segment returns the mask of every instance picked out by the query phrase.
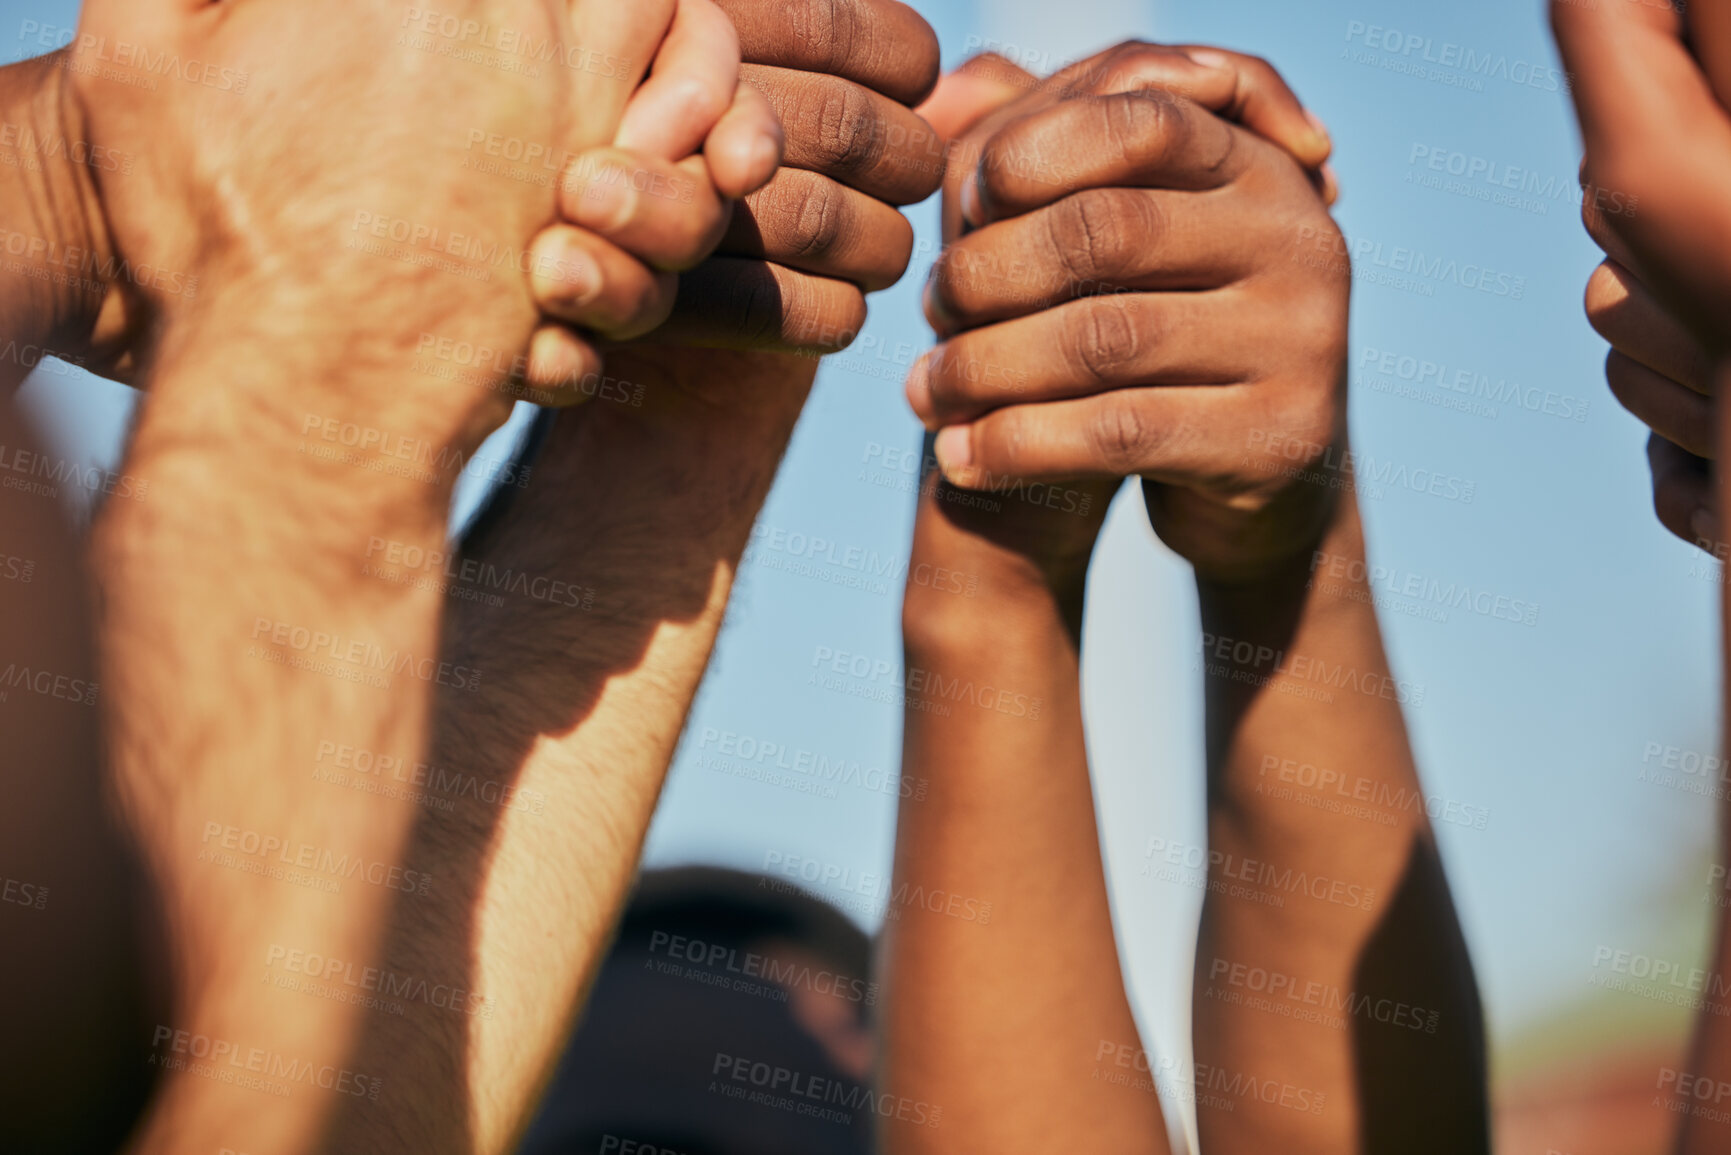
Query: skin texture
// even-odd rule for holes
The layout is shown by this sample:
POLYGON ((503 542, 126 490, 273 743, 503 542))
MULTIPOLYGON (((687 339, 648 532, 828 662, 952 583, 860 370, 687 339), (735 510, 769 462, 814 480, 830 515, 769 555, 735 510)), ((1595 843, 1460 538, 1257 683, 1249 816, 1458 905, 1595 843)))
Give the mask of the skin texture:
MULTIPOLYGON (((67 64, 82 129, 95 143, 123 141, 138 154, 131 176, 97 172, 96 190, 114 247, 134 264, 184 274, 180 283, 153 277, 138 294, 154 324, 140 360, 152 386, 124 465, 150 499, 110 503, 94 530, 98 652, 114 788, 153 879, 173 973, 147 1065, 160 1084, 134 1149, 355 1150, 346 1135, 399 1136, 422 1124, 420 1087, 438 1084, 454 1058, 422 1047, 363 1071, 373 1014, 364 1006, 284 991, 269 968, 302 950, 364 969, 377 961, 392 909, 460 879, 403 869, 415 816, 394 798, 336 790, 313 774, 322 744, 390 753, 412 766, 425 760, 437 686, 475 688, 484 672, 438 665, 442 603, 436 591, 374 580, 361 566, 371 541, 440 549, 455 472, 506 410, 503 368, 482 385, 415 370, 413 357, 428 333, 498 351, 525 348, 537 319, 530 278, 511 264, 456 274, 343 244, 357 210, 426 224, 514 254, 525 250, 558 209, 554 187, 466 176, 458 143, 476 132, 562 142, 573 153, 612 138, 635 83, 669 25, 650 8, 523 2, 465 6, 468 14, 637 64, 609 70, 552 67, 528 73, 427 62, 415 44, 393 44, 401 10, 367 6, 88 4, 80 40, 67 64), (119 42, 155 45, 204 60, 248 62, 252 95, 170 77, 142 90, 97 58, 119 42), (210 1077, 195 1059, 287 1086, 287 1095, 210 1077), (338 51, 316 30, 340 21, 353 30, 338 51), (321 85, 334 99, 319 104, 284 96, 321 85), (342 109, 358 103, 376 114, 360 122, 342 109), (370 432, 342 446, 343 429, 370 432)), ((515 1067, 471 1072, 447 1091, 440 1150, 496 1150, 514 1122, 470 1110, 470 1097, 508 1102, 526 1075, 515 1067)), ((730 109, 731 82, 709 106, 730 109)))
MULTIPOLYGON (((637 857, 684 719, 709 658, 741 553, 815 375, 816 359, 782 353, 788 333, 816 332, 828 323, 827 303, 845 297, 863 310, 865 286, 892 283, 908 260, 905 246, 825 250, 823 217, 788 220, 743 256, 708 263, 723 279, 752 266, 799 292, 782 299, 772 321, 732 312, 710 322, 710 332, 759 351, 678 348, 670 331, 608 353, 608 388, 583 406, 558 413, 525 487, 469 541, 451 566, 397 570, 392 580, 472 571, 560 581, 583 593, 570 598, 509 595, 496 607, 453 593, 446 612, 445 661, 494 672, 475 693, 442 693, 429 762, 474 776, 517 804, 458 798, 454 809, 425 808, 405 853, 410 867, 440 872, 440 893, 396 908, 382 957, 399 974, 439 974, 441 982, 483 995, 490 1009, 485 1016, 426 1012, 381 1020, 359 1053, 372 1065, 423 1048, 448 1064, 414 1088, 412 1149, 445 1150, 454 1102, 465 1103, 479 1150, 507 1150, 577 1015, 631 883, 637 857)), ((781 93, 875 83, 889 93, 920 95, 929 85, 937 50, 929 28, 896 3, 861 4, 850 9, 880 54, 835 59, 860 82, 806 74, 812 43, 797 33, 829 5, 784 6, 729 4, 756 82, 781 93)), ((821 100, 783 111, 789 155, 809 158, 799 176, 814 193, 904 222, 891 208, 846 182, 866 183, 847 158, 821 159, 830 132, 869 133, 890 97, 874 90, 854 108, 862 123, 832 123, 821 100)), ((366 1112, 345 1118, 336 1147, 362 1150, 385 1139, 366 1112)), ((756 219, 780 213, 774 193, 789 169, 739 208, 756 219)))
POLYGON ((681 279, 672 318, 651 340, 673 348, 710 347, 819 355, 847 347, 864 324, 866 294, 895 284, 907 267, 913 247, 913 229, 894 207, 923 200, 937 188, 944 174, 942 142, 910 108, 930 91, 938 74, 938 44, 932 29, 910 8, 893 0, 834 3, 811 0, 780 6, 761 0, 718 0, 739 31, 746 82, 763 93, 782 121, 787 135, 786 161, 768 186, 741 201, 714 256, 681 279))
MULTIPOLYGON (((1731 214, 1721 193, 1731 169, 1731 116, 1717 95, 1730 91, 1731 38, 1722 5, 1706 5, 1685 24, 1677 11, 1620 1, 1589 9, 1553 2, 1550 18, 1562 55, 1575 80, 1572 88, 1585 151, 1583 170, 1592 180, 1638 201, 1635 213, 1586 217, 1589 230, 1617 267, 1597 271, 1588 291, 1589 317, 1614 346, 1606 373, 1614 393, 1655 432, 1649 444, 1657 511, 1666 528, 1722 558, 1726 479, 1714 464, 1724 456, 1728 432, 1721 397, 1731 343, 1731 214)), ((1691 1091, 1731 1077, 1731 1031, 1713 1015, 1701 1016, 1686 1069, 1658 1091, 1678 1112, 1677 1151, 1693 1155, 1725 1149, 1726 1124, 1694 1112, 1691 1091)), ((1709 966, 1714 977, 1731 973, 1731 928, 1721 918, 1709 966)), ((1721 809, 1722 833, 1731 823, 1731 812, 1721 809)), ((1731 633, 1722 632, 1721 645, 1731 654, 1731 633)))
MULTIPOLYGON (((1195 1068, 1173 1067, 1174 1094, 1194 1092, 1206 1151, 1468 1151, 1488 1149, 1482 1030, 1468 962, 1422 808, 1375 822, 1310 809, 1258 787, 1288 759, 1330 768, 1371 793, 1419 789, 1368 591, 1350 576, 1365 558, 1344 452, 1347 269, 1303 258, 1334 233, 1315 187, 1289 154, 1179 97, 1081 90, 1019 119, 996 116, 953 216, 982 226, 952 246, 935 271, 927 308, 944 342, 909 380, 910 401, 937 434, 936 456, 949 482, 997 494, 1007 516, 989 516, 942 488, 922 502, 915 561, 973 571, 988 602, 976 609, 911 586, 903 618, 910 663, 1046 692, 1055 707, 1032 720, 908 711, 906 771, 933 779, 932 802, 904 803, 897 876, 1001 901, 1004 929, 971 927, 913 912, 890 932, 887 1086, 955 1108, 994 1150, 1039 1150, 1074 1127, 1073 1100, 1106 1149, 1162 1151, 1166 1139, 1150 1095, 1103 1080, 1163 1069, 1139 1050, 1120 987, 1097 973, 1113 957, 1074 686, 1083 576, 1098 520, 1020 508, 1013 482, 1049 482, 1055 491, 1108 497, 1124 474, 1141 475, 1156 532, 1196 567, 1205 637, 1268 647, 1250 686, 1207 654, 1210 875, 1198 950, 1195 1068), (1354 1017, 1336 1029, 1224 1001, 1236 966, 1295 976, 1301 988, 1404 1002, 1438 1012, 1436 1035, 1354 1017), (1354 905, 1282 892, 1283 906, 1242 898, 1245 862, 1352 886, 1354 905), (1309 694, 1316 669, 1349 668, 1370 693, 1309 694), (1063 179, 1036 181, 998 157, 1042 156, 1063 179), (1280 1089, 1275 1102, 1217 1091, 1243 1078, 1280 1089), (1052 1058, 1038 1080, 1019 1082, 1026 1054, 1052 1058), (1023 1013, 991 1046, 1006 1004, 1023 1013), (978 366, 1023 367, 1007 384, 978 366), (1028 776, 1024 791, 1003 786, 1015 771, 1028 776)), ((934 1138, 892 1130, 894 1150, 931 1150, 934 1138)))
MULTIPOLYGON (((633 57, 574 57, 593 66, 572 69, 568 89, 593 125, 573 124, 564 136, 507 137, 474 124, 463 128, 460 144, 474 159, 497 155, 506 146, 543 158, 541 167, 525 170, 553 192, 562 221, 540 232, 523 258, 531 292, 544 317, 520 373, 528 384, 513 395, 557 405, 582 399, 573 384, 600 367, 595 341, 637 337, 665 321, 673 305, 676 271, 701 262, 727 225, 733 200, 766 184, 780 159, 781 127, 761 94, 737 78, 738 43, 729 20, 710 0, 660 0, 636 10, 641 24, 619 30, 633 57), (629 94, 631 101, 612 141, 597 141, 595 127, 619 116, 619 103, 629 94), (564 161, 555 181, 543 179, 551 161, 564 161), (653 74, 636 94, 630 89, 645 67, 653 74), (694 141, 694 125, 711 125, 707 137, 694 141), (665 195, 629 195, 650 186, 665 195)), ((74 163, 63 151, 25 148, 18 167, 41 176, 9 221, 26 222, 34 276, 13 287, 12 297, 30 307, 14 327, 46 333, 60 356, 110 378, 143 385, 139 370, 157 331, 160 308, 196 301, 199 289, 182 266, 144 264, 145 274, 131 276, 132 262, 149 261, 122 248, 129 203, 175 192, 148 188, 138 151, 99 144, 87 164, 74 163)), ((98 12, 74 46, 3 70, 25 141, 88 143, 136 84, 103 84, 88 73, 117 52, 98 12)), ((254 75, 237 63, 209 79, 218 92, 237 103, 253 85, 254 75)), ((591 6, 575 5, 596 35, 615 18, 591 6)), ((351 220, 337 243, 370 234, 351 220)), ((546 35, 515 27, 529 45, 546 45, 546 35)), ((180 219, 180 245, 196 221, 180 219)), ((24 190, 13 183, 2 194, 16 201, 24 190)), ((282 34, 274 12, 266 35, 282 34)), ((150 75, 129 76, 127 81, 148 84, 150 75)))

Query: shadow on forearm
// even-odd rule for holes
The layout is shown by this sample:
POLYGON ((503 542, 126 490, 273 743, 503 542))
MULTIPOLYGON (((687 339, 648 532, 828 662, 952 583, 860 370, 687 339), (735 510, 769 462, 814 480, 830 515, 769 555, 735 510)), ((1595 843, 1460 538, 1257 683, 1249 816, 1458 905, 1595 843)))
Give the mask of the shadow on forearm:
POLYGON ((1403 874, 1354 971, 1354 991, 1371 1000, 1368 1013, 1351 1015, 1361 1119, 1361 1150, 1374 1155, 1469 1155, 1490 1150, 1488 1078, 1482 1010, 1471 966, 1436 847, 1427 835, 1414 840, 1403 874), (1415 1027, 1379 1018, 1383 1011, 1420 1024, 1415 1027))

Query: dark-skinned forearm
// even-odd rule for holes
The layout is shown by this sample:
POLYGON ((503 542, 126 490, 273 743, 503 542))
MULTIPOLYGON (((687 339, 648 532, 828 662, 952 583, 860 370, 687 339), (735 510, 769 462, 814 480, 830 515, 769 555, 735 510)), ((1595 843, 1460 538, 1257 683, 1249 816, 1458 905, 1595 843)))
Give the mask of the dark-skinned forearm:
POLYGON ((1485 1058, 1476 990, 1429 823, 1399 704, 1413 692, 1389 672, 1365 575, 1363 541, 1355 506, 1346 502, 1315 552, 1253 587, 1200 583, 1208 712, 1210 869, 1196 962, 1195 1049, 1199 1070, 1275 1084, 1283 1093, 1214 1109, 1198 1095, 1203 1143, 1217 1152, 1462 1152, 1486 1149, 1485 1058))
POLYGON ((930 563, 977 582, 977 597, 911 582, 903 614, 910 700, 904 731, 903 775, 930 783, 923 797, 903 797, 898 822, 894 887, 964 896, 990 908, 989 922, 912 902, 892 905, 883 943, 886 972, 884 1089, 900 1098, 942 1108, 942 1126, 887 1122, 884 1149, 903 1155, 963 1149, 1020 1152, 1078 1149, 1164 1153, 1167 1136, 1120 973, 1102 864, 1082 726, 1077 645, 1086 558, 1057 584, 1025 557, 950 524, 926 494, 917 527, 914 564, 930 563), (938 692, 943 685, 988 685, 1031 707, 1006 713, 938 692))

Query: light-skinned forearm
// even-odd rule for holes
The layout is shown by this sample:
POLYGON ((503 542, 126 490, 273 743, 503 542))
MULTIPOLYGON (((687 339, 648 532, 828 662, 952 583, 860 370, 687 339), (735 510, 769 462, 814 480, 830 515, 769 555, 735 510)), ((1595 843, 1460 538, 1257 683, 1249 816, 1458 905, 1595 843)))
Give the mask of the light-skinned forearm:
POLYGON ((105 723, 117 793, 156 881, 174 964, 170 1018, 154 1026, 151 1060, 163 1081, 138 1151, 230 1148, 278 1155, 318 1149, 318 1134, 342 1100, 371 1103, 386 1072, 360 1070, 351 1058, 363 1012, 346 1003, 273 991, 267 968, 278 950, 314 949, 364 966, 374 958, 393 903, 420 901, 414 879, 401 871, 411 817, 389 799, 336 791, 315 776, 321 741, 375 750, 424 751, 435 684, 459 676, 438 665, 441 602, 435 593, 361 579, 357 562, 374 536, 435 548, 442 542, 454 470, 436 462, 442 448, 478 444, 482 410, 406 386, 398 348, 321 347, 318 326, 258 307, 202 318, 170 334, 123 468, 135 499, 111 501, 97 522, 93 546, 105 723), (377 429, 399 447, 397 456, 371 443, 337 453, 320 434, 327 426, 377 429), (402 446, 430 455, 405 471, 402 446))
MULTIPOLYGON (((527 583, 496 606, 451 599, 448 660, 498 671, 474 695, 445 694, 431 761, 480 785, 450 808, 428 807, 417 830, 410 861, 452 880, 433 901, 399 909, 387 965, 471 992, 471 1014, 411 1007, 405 1017, 384 1017, 368 1040, 367 1061, 416 1065, 393 1117, 416 1152, 498 1152, 510 1149, 559 1055, 628 892, 661 784, 717 635, 737 563, 812 379, 814 361, 708 352, 695 360, 708 387, 738 397, 738 405, 697 402, 657 365, 617 354, 608 373, 649 386, 644 408, 602 399, 559 416, 525 488, 465 559, 523 576, 527 583)), ((363 1150, 382 1140, 384 1117, 358 1108, 340 1120, 337 1146, 363 1150)))
POLYGON ((924 797, 903 797, 899 814, 893 887, 958 895, 990 907, 989 919, 960 917, 948 904, 893 903, 887 913, 882 951, 885 979, 882 1086, 886 1093, 941 1109, 941 1126, 885 1119, 884 1147, 897 1155, 962 1149, 1011 1153, 1074 1150, 1163 1153, 1169 1149, 1161 1111, 1122 982, 1102 865, 1082 727, 1077 640, 1081 615, 1082 565, 1058 581, 1022 556, 949 523, 926 494, 917 524, 913 564, 937 566, 977 583, 977 597, 949 591, 960 583, 910 584, 903 613, 910 704, 905 716, 903 775, 928 784, 924 797), (1011 693, 1009 713, 941 694, 940 685, 969 683, 1011 693))
POLYGON ((1250 587, 1201 584, 1209 753, 1209 876, 1196 959, 1194 1027, 1199 1124, 1204 1147, 1213 1153, 1467 1152, 1488 1149, 1482 1018, 1468 958, 1439 861, 1400 708, 1413 689, 1390 674, 1365 574, 1363 539, 1355 506, 1347 502, 1313 555, 1294 560, 1286 572, 1250 587), (1209 1095, 1217 1077, 1221 1085, 1275 1087, 1279 1094, 1209 1095))

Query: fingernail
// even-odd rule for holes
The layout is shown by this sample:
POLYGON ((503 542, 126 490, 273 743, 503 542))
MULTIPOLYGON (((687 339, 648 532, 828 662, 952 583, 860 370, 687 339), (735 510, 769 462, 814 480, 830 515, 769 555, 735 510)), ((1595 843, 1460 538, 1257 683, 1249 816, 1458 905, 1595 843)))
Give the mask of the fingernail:
POLYGON ((1697 543, 1710 551, 1716 548, 1720 540, 1718 517, 1708 508, 1704 506, 1696 509, 1691 517, 1691 528, 1697 543))
POLYGON ((935 332, 941 335, 949 335, 951 320, 938 299, 936 289, 936 270, 935 266, 922 291, 922 308, 928 322, 935 332))
POLYGON ((759 136, 752 149, 752 158, 751 171, 757 185, 767 184, 781 164, 783 152, 783 143, 777 136, 766 134, 759 136))
POLYGON ((1325 203, 1331 207, 1339 200, 1341 189, 1336 171, 1331 163, 1324 163, 1319 170, 1323 183, 1323 192, 1325 203))
POLYGON ((965 176, 960 192, 960 203, 963 219, 969 224, 977 228, 983 225, 984 221, 982 197, 980 192, 977 170, 965 176))
POLYGON ((1227 56, 1216 50, 1204 48, 1185 49, 1185 54, 1194 62, 1204 67, 1215 69, 1231 69, 1231 61, 1227 56))
POLYGON ((533 276, 537 298, 542 302, 572 307, 587 306, 599 296, 603 287, 601 269, 584 250, 565 244, 537 262, 533 276))
POLYGON ((935 353, 929 352, 920 357, 913 365, 905 382, 905 393, 910 407, 928 430, 935 428, 932 418, 933 410, 930 383, 930 363, 935 353))
POLYGON ((552 326, 545 326, 532 337, 528 362, 528 380, 539 389, 558 393, 561 407, 580 402, 586 398, 581 392, 568 396, 563 392, 582 378, 586 368, 582 347, 572 333, 552 326))
POLYGON ((615 232, 628 222, 634 214, 637 195, 632 180, 632 174, 621 165, 609 162, 601 165, 592 173, 576 181, 579 190, 574 200, 573 223, 604 233, 615 232))
POLYGON ((1312 129, 1316 139, 1316 146, 1323 155, 1327 155, 1332 149, 1332 142, 1331 137, 1325 124, 1312 110, 1305 108, 1302 113, 1312 129))
POLYGON ((971 473, 973 454, 971 430, 968 426, 950 426, 939 431, 933 446, 940 466, 951 480, 960 482, 964 480, 964 475, 971 473))

